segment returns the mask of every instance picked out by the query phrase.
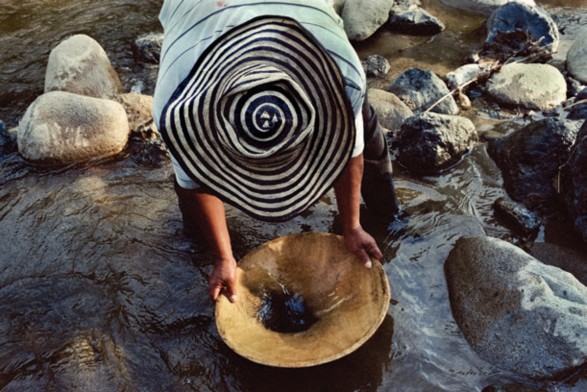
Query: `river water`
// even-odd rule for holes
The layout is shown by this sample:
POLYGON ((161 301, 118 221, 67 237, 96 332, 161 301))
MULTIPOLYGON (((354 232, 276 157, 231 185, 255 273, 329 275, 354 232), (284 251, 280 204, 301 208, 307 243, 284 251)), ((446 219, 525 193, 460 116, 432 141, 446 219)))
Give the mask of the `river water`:
MULTIPOLYGON (((385 228, 376 227, 365 214, 365 226, 375 235, 385 255, 383 261, 393 291, 389 313, 378 333, 358 351, 336 362, 308 369, 277 369, 254 364, 236 355, 222 342, 214 326, 213 305, 207 297, 207 275, 211 272, 210 255, 184 236, 169 164, 158 167, 144 167, 127 155, 89 165, 52 170, 30 167, 15 153, 0 157, 0 389, 4 391, 44 390, 63 391, 479 391, 489 385, 513 383, 549 391, 586 391, 587 374, 558 382, 537 382, 503 371, 479 358, 466 342, 451 315, 442 264, 457 238, 466 235, 489 235, 518 243, 524 241, 494 219, 492 203, 504 193, 500 174, 481 142, 462 162, 442 176, 416 177, 396 167, 396 184, 404 212, 402 218, 385 228)), ((128 89, 151 94, 157 68, 139 63, 133 54, 133 41, 140 35, 160 29, 156 18, 161 1, 5 0, 0 1, 0 119, 14 127, 29 103, 42 92, 45 66, 50 49, 70 34, 85 33, 102 43, 128 89)), ((423 2, 447 23, 449 30, 433 38, 399 36, 383 32, 357 48, 361 56, 376 52, 390 58, 394 75, 414 65, 443 74, 461 64, 463 58, 482 40, 482 17, 450 9, 433 0, 423 2)), ((278 236, 303 231, 336 231, 336 210, 332 194, 328 194, 307 213, 287 223, 270 225, 254 220, 229 207, 227 213, 236 258, 278 236)), ((587 20, 587 6, 583 0, 550 0, 541 3, 558 14, 571 32, 587 20)), ((563 224, 543 227, 537 240, 580 249, 573 231, 563 224)), ((468 113, 482 131, 508 132, 509 122, 480 116, 475 111, 468 113)))

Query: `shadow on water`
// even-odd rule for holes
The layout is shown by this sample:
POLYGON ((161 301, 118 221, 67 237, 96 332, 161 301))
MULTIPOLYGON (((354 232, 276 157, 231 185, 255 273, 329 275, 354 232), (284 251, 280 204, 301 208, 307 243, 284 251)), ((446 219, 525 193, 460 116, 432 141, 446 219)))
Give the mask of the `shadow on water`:
MULTIPOLYGON (((392 304, 382 327, 361 349, 335 362, 308 369, 277 369, 254 364, 232 352, 221 340, 214 325, 213 306, 207 294, 207 277, 211 270, 211 256, 184 236, 169 163, 160 168, 142 167, 125 157, 92 165, 45 170, 28 166, 17 153, 0 156, 0 371, 0 388, 4 391, 42 390, 291 391, 481 391, 487 385, 514 382, 545 390, 578 391, 585 387, 587 376, 568 383, 536 383, 502 371, 481 360, 469 346, 452 318, 443 269, 444 260, 458 238, 467 235, 489 235, 515 242, 523 241, 494 219, 492 203, 504 194, 500 174, 481 143, 452 170, 436 177, 414 177, 396 167, 396 185, 403 209, 401 218, 384 229, 376 226, 366 213, 364 225, 374 234, 384 253, 383 264, 391 284, 392 304)), ((66 1, 44 2, 31 0, 0 3, 0 79, 7 87, 0 95, 0 118, 16 120, 31 99, 42 90, 45 60, 52 46, 71 33, 85 32, 100 40, 127 82, 150 76, 130 57, 132 42, 138 35, 159 29, 155 18, 161 1, 136 2, 119 0, 110 2, 66 1)), ((241 258, 253 248, 282 235, 307 231, 336 231, 336 206, 331 192, 307 213, 283 224, 271 225, 251 219, 230 207, 227 212, 236 259, 241 258)), ((436 40, 449 48, 454 37, 458 56, 475 39, 480 18, 473 16, 464 19, 465 30, 436 40)), ((545 227, 538 239, 574 247, 574 236, 559 228, 545 227)), ((422 48, 388 53, 398 61, 398 70, 435 46, 432 40, 422 48), (398 58, 411 53, 403 66, 398 58)), ((388 33, 383 33, 360 50, 362 54, 375 50, 375 42, 388 33)), ((434 55, 429 55, 422 62, 434 66, 434 55)), ((449 20, 455 24, 462 15, 456 12, 449 20)))

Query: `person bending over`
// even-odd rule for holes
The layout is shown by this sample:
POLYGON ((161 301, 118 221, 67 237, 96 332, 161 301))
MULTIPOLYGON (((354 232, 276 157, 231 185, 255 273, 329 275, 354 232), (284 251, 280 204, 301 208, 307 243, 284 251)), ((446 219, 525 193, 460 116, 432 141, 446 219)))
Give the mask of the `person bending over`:
POLYGON ((232 301, 236 301, 235 283, 236 269, 223 203, 229 203, 255 218, 270 222, 285 221, 303 212, 334 186, 345 244, 369 268, 370 258, 381 259, 382 254, 373 237, 362 228, 360 222, 361 193, 368 208, 384 219, 392 219, 398 208, 391 176, 391 165, 385 138, 372 109, 367 102, 365 76, 360 62, 344 31, 341 20, 324 0, 271 1, 249 0, 165 0, 160 13, 164 34, 158 79, 154 97, 153 115, 163 139, 171 154, 176 177, 175 188, 186 229, 195 223, 214 253, 214 269, 209 278, 210 297, 215 301, 222 292, 232 301))

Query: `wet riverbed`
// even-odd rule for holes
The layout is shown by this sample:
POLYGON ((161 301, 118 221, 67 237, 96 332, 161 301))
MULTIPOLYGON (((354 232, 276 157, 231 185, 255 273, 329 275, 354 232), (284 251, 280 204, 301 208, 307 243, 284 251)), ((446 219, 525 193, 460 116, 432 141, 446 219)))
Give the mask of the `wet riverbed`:
MULTIPOLYGON (((467 345, 451 315, 442 264, 457 238, 464 235, 489 235, 516 242, 522 241, 495 220, 491 206, 504 192, 499 172, 481 144, 455 168, 438 177, 414 177, 397 167, 396 184, 404 211, 403 217, 386 228, 375 227, 365 214, 365 225, 376 237, 385 255, 383 262, 392 286, 392 306, 379 332, 356 353, 333 363, 309 369, 277 369, 257 365, 239 357, 224 345, 215 328, 212 304, 207 297, 207 276, 211 270, 209 255, 183 235, 169 164, 160 168, 144 167, 125 156, 92 165, 49 170, 30 167, 15 153, 0 158, 0 389, 8 391, 38 390, 155 391, 476 391, 493 384, 516 383, 552 391, 579 391, 587 389, 587 375, 576 377, 565 382, 539 383, 509 374, 481 360, 467 345)), ((102 43, 129 90, 151 93, 156 70, 135 60, 132 43, 137 36, 160 29, 156 19, 161 1, 80 1, 2 0, 0 9, 0 119, 13 127, 31 100, 43 91, 44 66, 51 48, 72 33, 87 33, 102 43)), ((449 26, 448 31, 434 38, 398 36, 384 31, 357 48, 362 57, 371 53, 383 54, 392 61, 392 75, 415 65, 443 74, 456 67, 482 38, 480 27, 485 18, 449 9, 431 0, 423 2, 449 26)), ((336 209, 331 193, 302 217, 275 226, 250 219, 232 208, 227 209, 236 258, 270 239, 299 231, 336 231, 336 209)), ((543 227, 537 240, 578 248, 575 234, 565 225, 543 227)), ((587 20, 581 0, 542 2, 566 17, 565 21, 587 20)), ((472 113, 480 129, 508 132, 508 124, 472 113)))

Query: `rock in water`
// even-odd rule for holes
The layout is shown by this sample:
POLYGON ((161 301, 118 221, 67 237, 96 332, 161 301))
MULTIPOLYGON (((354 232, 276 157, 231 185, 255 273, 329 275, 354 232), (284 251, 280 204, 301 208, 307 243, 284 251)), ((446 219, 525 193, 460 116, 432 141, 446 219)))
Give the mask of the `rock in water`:
POLYGON ((501 103, 508 106, 514 106, 543 111, 547 111, 563 103, 567 97, 567 85, 564 77, 558 69, 548 64, 525 64, 517 63, 503 66, 501 70, 490 79, 488 83, 488 93, 501 103))
POLYGON ((348 37, 351 40, 359 41, 367 39, 386 23, 389 17, 389 13, 394 3, 394 0, 371 0, 367 1, 361 0, 346 0, 342 10, 342 18, 344 22, 344 27, 348 37))
POLYGON ((107 55, 98 42, 86 35, 78 34, 63 41, 50 52, 45 79, 45 92, 62 91, 98 98, 111 98, 122 92, 123 86, 107 55))
POLYGON ((477 135, 474 124, 468 119, 460 116, 452 116, 433 113, 425 113, 409 118, 402 126, 398 142, 399 156, 399 162, 411 171, 416 173, 431 174, 437 174, 449 168, 460 160, 472 147, 477 135))
POLYGON ((569 158, 562 170, 562 190, 563 198, 567 206, 568 211, 574 222, 574 227, 582 237, 583 241, 587 242, 587 122, 585 122, 582 127, 577 137, 569 158))
POLYGON ((117 154, 123 150, 127 142, 129 134, 129 126, 126 112, 120 103, 109 100, 82 96, 65 92, 56 91, 41 95, 29 107, 20 123, 17 138, 19 152, 28 160, 36 164, 49 165, 59 165, 84 162, 117 154))
MULTIPOLYGON (((452 7, 480 14, 489 15, 493 12, 498 8, 506 3, 510 2, 512 0, 441 0, 441 2, 452 7)), ((534 0, 515 0, 528 5, 535 5, 534 0)))
POLYGON ((445 269, 453 315, 468 342, 480 357, 500 368, 534 378, 554 378, 584 364, 587 360, 587 288, 572 275, 556 267, 545 265, 515 246, 499 239, 484 237, 484 238, 460 238, 447 258, 445 269))
POLYGON ((567 54, 567 68, 572 75, 583 83, 587 83, 587 28, 575 41, 569 50, 567 54))
POLYGON ((578 131, 577 123, 570 121, 566 121, 553 118, 548 118, 533 123, 505 137, 489 141, 488 150, 491 158, 495 160, 503 175, 505 188, 512 199, 523 203, 531 208, 546 208, 558 197, 554 184, 560 168, 566 161, 569 156, 578 131))
POLYGON ((399 97, 411 109, 416 113, 424 111, 442 99, 444 100, 430 110, 437 113, 455 115, 459 113, 459 108, 445 83, 433 72, 416 68, 412 68, 407 70, 397 77, 393 83, 389 86, 388 91, 399 97))
POLYGON ((524 4, 516 1, 512 1, 505 4, 496 10, 490 17, 487 22, 488 35, 481 52, 481 57, 488 57, 504 60, 513 55, 518 56, 525 56, 533 54, 539 59, 546 61, 550 59, 557 50, 560 42, 560 38, 557 25, 544 9, 524 4))

